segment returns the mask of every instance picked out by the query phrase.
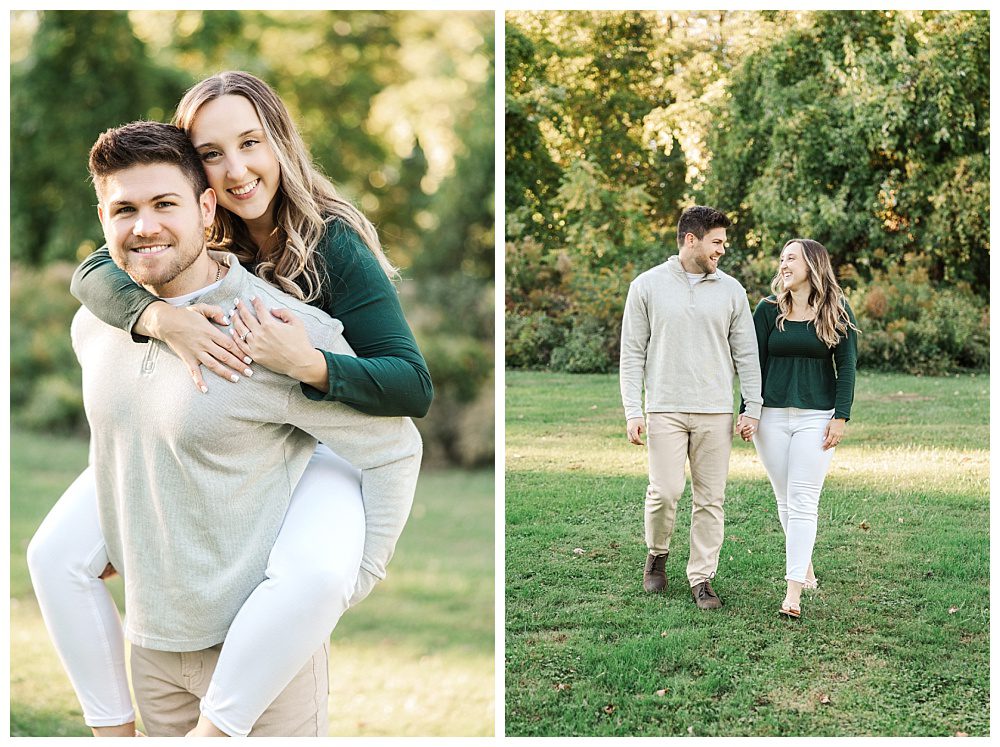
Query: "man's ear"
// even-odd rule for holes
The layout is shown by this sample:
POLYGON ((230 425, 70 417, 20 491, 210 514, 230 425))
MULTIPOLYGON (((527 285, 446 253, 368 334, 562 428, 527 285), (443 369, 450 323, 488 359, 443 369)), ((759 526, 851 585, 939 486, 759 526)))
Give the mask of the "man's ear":
POLYGON ((104 211, 100 201, 97 206, 97 210, 99 218, 100 223, 104 226, 104 211))
POLYGON ((217 205, 217 197, 215 191, 209 187, 199 196, 199 204, 202 211, 205 225, 209 226, 214 222, 214 218, 217 205))

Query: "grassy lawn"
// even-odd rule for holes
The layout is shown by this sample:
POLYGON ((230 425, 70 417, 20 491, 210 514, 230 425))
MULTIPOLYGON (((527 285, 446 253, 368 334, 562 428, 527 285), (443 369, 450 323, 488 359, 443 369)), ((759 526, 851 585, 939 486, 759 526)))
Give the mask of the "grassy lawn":
POLYGON ((792 622, 776 615, 784 590, 784 543, 770 486, 751 445, 735 439, 726 499, 726 537, 714 586, 726 605, 715 613, 695 608, 685 579, 690 513, 690 484, 681 500, 667 568, 669 587, 664 595, 646 595, 640 587, 644 557, 642 510, 646 479, 645 451, 627 444, 616 376, 508 372, 506 378, 506 730, 510 736, 936 736, 989 734, 989 377, 983 374, 941 378, 860 374, 852 420, 824 486, 814 561, 821 589, 803 595, 803 619, 792 622))
MULTIPOLYGON (((428 471, 420 478, 414 509, 389 570, 389 576, 364 603, 344 617, 332 635, 331 662, 330 734, 338 736, 488 736, 494 734, 494 488, 492 472, 428 471)), ((77 701, 45 631, 28 579, 24 554, 30 537, 54 501, 87 463, 87 442, 16 431, 11 434, 11 736, 89 736, 77 701)), ((111 587, 121 603, 121 581, 116 579, 111 587)))

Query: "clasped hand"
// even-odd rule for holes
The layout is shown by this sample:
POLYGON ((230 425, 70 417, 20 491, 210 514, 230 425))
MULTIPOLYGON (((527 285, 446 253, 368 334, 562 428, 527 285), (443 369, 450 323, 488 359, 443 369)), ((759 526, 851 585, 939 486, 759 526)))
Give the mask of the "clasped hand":
POLYGON ((736 420, 735 431, 745 442, 751 442, 760 420, 748 416, 744 413, 741 413, 736 420))
POLYGON ((231 335, 241 352, 269 370, 298 379, 300 370, 309 363, 309 356, 315 352, 304 325, 294 313, 284 308, 268 309, 258 297, 251 297, 252 309, 239 299, 235 299, 235 309, 233 313, 231 335))
POLYGON ((299 378, 296 374, 319 352, 313 348, 302 321, 288 309, 267 309, 258 297, 250 300, 253 308, 237 299, 231 312, 232 320, 219 305, 197 304, 177 309, 161 302, 150 305, 145 332, 154 330, 151 335, 163 340, 177 354, 187 367, 196 387, 204 393, 208 391, 200 368, 204 366, 222 378, 235 383, 239 381, 240 375, 253 376, 249 365, 255 362, 277 373, 299 378), (233 330, 228 334, 218 326, 228 326, 231 320, 233 330))

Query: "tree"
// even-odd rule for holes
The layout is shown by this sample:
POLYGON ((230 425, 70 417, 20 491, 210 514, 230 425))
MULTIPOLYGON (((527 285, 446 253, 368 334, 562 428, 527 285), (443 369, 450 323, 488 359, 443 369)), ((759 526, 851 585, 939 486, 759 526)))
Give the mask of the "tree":
POLYGON ((713 160, 705 200, 739 206, 738 240, 750 258, 756 253, 772 254, 785 240, 794 236, 817 237, 829 248, 836 266, 852 264, 865 276, 911 255, 931 264, 931 279, 974 283, 985 298, 988 286, 988 220, 980 208, 988 194, 988 16, 983 13, 907 13, 887 11, 813 13, 808 25, 791 29, 773 44, 749 54, 733 77, 729 100, 717 111, 721 125, 710 138, 713 160))
POLYGON ((88 181, 87 154, 99 134, 109 127, 141 118, 162 119, 164 101, 176 101, 188 81, 183 74, 159 67, 149 59, 143 43, 134 35, 126 13, 119 11, 43 11, 28 59, 11 67, 11 257, 36 265, 56 259, 74 259, 82 246, 96 247, 102 233, 93 208, 96 199, 88 181))

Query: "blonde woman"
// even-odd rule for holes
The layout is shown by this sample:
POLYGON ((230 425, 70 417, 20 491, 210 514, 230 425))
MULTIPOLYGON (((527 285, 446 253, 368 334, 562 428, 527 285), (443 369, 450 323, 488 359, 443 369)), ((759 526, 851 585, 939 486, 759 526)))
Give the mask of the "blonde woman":
MULTIPOLYGON (((179 103, 174 121, 192 139, 219 204, 209 238, 210 247, 232 252, 261 278, 339 319, 357 359, 313 348, 288 310, 267 311, 258 300, 235 298, 232 309, 198 305, 178 309, 148 293, 114 264, 105 248, 88 257, 74 275, 72 291, 102 321, 130 332, 139 344, 151 336, 165 342, 188 366, 194 385, 208 396, 211 386, 234 386, 257 365, 299 380, 308 399, 339 401, 371 415, 423 417, 433 396, 429 373, 401 310, 392 279, 396 272, 384 255, 373 225, 315 168, 283 102, 267 84, 246 72, 224 72, 196 84, 179 103), (235 327, 229 336, 208 320, 227 325, 235 327)), ((191 736, 243 736, 328 636, 344 611, 366 595, 384 571, 359 562, 355 546, 368 545, 359 472, 320 443, 294 493, 270 557, 269 570, 281 570, 252 592, 231 627, 191 736), (301 539, 307 529, 327 538, 328 542, 301 539)), ((94 561, 104 552, 97 515, 93 464, 73 483, 47 517, 29 546, 29 568, 43 615, 95 736, 134 736, 135 718, 125 673, 123 636, 117 611, 101 579, 114 570, 94 561)), ((247 472, 253 472, 253 444, 247 444, 247 472)))
POLYGON ((786 539, 786 592, 778 613, 791 618, 801 617, 801 590, 818 586, 812 566, 820 493, 836 447, 842 441, 850 415, 854 394, 858 326, 834 274, 826 248, 812 239, 791 239, 781 251, 779 268, 771 286, 773 294, 758 303, 754 316, 763 385, 763 412, 755 433, 749 428, 740 429, 744 439, 753 441, 773 487, 780 520, 786 539))

